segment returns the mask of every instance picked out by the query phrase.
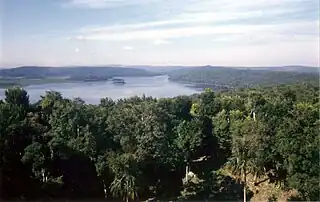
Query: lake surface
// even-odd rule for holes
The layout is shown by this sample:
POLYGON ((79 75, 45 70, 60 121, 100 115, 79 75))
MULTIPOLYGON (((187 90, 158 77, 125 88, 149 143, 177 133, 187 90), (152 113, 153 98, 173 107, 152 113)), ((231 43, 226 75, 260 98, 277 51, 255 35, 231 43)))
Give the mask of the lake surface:
MULTIPOLYGON (((118 77, 124 79, 127 84, 121 85, 114 84, 110 81, 98 82, 88 82, 66 83, 53 84, 33 85, 25 87, 23 88, 28 92, 31 102, 34 102, 40 99, 40 96, 45 94, 45 92, 51 90, 60 92, 64 97, 72 99, 73 98, 79 97, 87 103, 93 104, 97 104, 100 102, 100 98, 108 97, 116 100, 122 98, 126 98, 134 96, 140 96, 144 95, 158 98, 169 97, 174 97, 180 95, 190 95, 195 93, 199 93, 199 89, 194 88, 190 85, 177 83, 169 81, 167 76, 157 76, 153 77, 118 77)), ((4 99, 4 93, 5 89, 0 89, 0 99, 4 99)))

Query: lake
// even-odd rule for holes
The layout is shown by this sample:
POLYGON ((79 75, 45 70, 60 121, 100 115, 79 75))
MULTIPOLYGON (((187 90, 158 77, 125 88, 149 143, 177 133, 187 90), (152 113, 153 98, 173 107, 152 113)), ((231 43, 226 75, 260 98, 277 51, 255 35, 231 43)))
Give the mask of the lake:
MULTIPOLYGON (((151 96, 156 98, 173 97, 180 95, 190 95, 201 91, 190 85, 177 83, 169 81, 167 76, 156 76, 154 77, 118 77, 125 80, 126 84, 122 85, 116 85, 111 82, 113 81, 95 82, 88 82, 44 84, 42 85, 31 85, 23 88, 28 92, 31 102, 34 102, 40 99, 40 96, 45 94, 45 92, 51 90, 60 92, 66 98, 71 98, 79 97, 87 103, 92 104, 97 104, 100 102, 100 98, 108 97, 116 100, 122 98, 126 98, 134 96, 142 96, 143 94, 147 96, 151 96)), ((0 89, 0 99, 4 99, 4 93, 5 89, 0 89)))

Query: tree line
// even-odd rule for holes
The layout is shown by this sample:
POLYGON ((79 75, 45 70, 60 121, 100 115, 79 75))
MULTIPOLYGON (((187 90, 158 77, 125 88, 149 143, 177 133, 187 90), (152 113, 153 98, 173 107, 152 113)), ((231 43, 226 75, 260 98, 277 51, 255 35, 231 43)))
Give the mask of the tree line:
POLYGON ((267 70, 241 69, 221 67, 215 67, 208 66, 202 67, 184 69, 169 72, 169 79, 173 81, 180 82, 185 82, 193 84, 195 83, 199 85, 204 84, 218 88, 216 89, 225 88, 254 87, 258 85, 263 86, 268 86, 285 84, 306 83, 318 86, 319 84, 319 73, 318 68, 313 68, 316 70, 313 72, 275 71, 267 70))
POLYGON ((245 200, 252 195, 246 184, 248 175, 255 176, 257 185, 263 177, 270 183, 275 183, 284 190, 289 189, 298 190, 300 200, 319 200, 319 109, 318 88, 305 84, 298 85, 284 85, 262 88, 241 89, 215 93, 210 90, 191 96, 180 96, 173 98, 132 97, 115 101, 108 98, 102 98, 99 105, 91 105, 78 98, 70 100, 63 97, 59 92, 49 91, 36 103, 30 103, 27 92, 19 87, 6 90, 4 99, 0 101, 1 199, 98 199, 130 201, 139 200, 245 200), (225 169, 236 175, 237 179, 221 174, 225 169))

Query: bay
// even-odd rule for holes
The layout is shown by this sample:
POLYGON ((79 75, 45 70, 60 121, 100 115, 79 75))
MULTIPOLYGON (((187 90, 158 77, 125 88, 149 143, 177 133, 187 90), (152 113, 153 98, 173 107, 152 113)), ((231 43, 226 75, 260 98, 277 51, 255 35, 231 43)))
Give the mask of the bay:
MULTIPOLYGON (((172 82, 168 80, 168 76, 156 76, 152 77, 117 77, 124 79, 125 83, 124 85, 114 84, 110 81, 96 82, 87 82, 65 83, 54 83, 38 85, 31 85, 23 88, 28 92, 31 102, 37 102, 45 92, 50 90, 59 92, 66 98, 72 99, 78 97, 82 99, 87 103, 92 104, 98 104, 101 98, 109 97, 115 100, 123 98, 127 98, 135 96, 151 96, 156 98, 173 97, 181 95, 191 95, 199 92, 199 89, 194 88, 190 85, 172 82)), ((4 98, 5 89, 0 89, 0 99, 4 98)))

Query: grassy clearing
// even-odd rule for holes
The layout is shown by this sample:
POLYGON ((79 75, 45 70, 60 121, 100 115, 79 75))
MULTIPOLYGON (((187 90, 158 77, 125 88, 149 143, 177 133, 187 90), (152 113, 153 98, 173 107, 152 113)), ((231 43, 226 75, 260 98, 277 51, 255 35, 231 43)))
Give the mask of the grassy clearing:
MULTIPOLYGON (((292 189, 288 190, 284 190, 275 184, 273 183, 269 183, 269 181, 268 180, 264 181, 265 177, 261 177, 256 179, 256 182, 263 181, 263 182, 258 185, 254 185, 255 182, 254 177, 252 174, 248 174, 247 179, 247 189, 249 189, 253 194, 253 195, 250 200, 250 201, 255 202, 267 202, 272 201, 285 202, 290 200, 290 199, 299 197, 299 194, 297 190, 292 189)), ((229 176, 236 180, 241 181, 241 179, 237 176, 232 174, 230 170, 224 168, 220 170, 220 173, 226 176, 229 176)))

